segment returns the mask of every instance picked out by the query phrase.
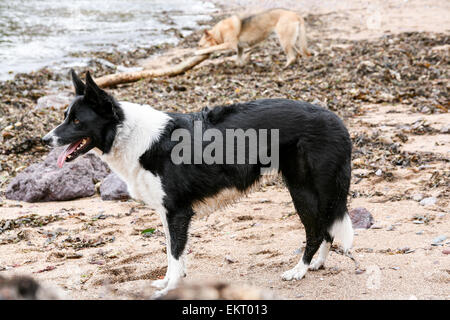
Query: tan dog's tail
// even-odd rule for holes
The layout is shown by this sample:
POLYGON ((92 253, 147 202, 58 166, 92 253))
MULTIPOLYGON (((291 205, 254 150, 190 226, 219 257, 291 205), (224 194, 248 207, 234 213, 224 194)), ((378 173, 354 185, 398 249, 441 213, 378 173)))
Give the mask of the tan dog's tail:
POLYGON ((299 26, 299 35, 297 41, 299 45, 301 53, 299 52, 297 48, 296 49, 297 53, 298 53, 305 56, 311 56, 311 54, 308 50, 307 48, 307 44, 306 31, 303 18, 300 17, 299 26))

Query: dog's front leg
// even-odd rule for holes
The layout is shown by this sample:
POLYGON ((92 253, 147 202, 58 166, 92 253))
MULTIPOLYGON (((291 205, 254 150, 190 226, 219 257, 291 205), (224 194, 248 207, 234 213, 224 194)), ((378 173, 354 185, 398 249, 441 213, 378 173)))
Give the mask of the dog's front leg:
POLYGON ((168 268, 165 278, 155 284, 164 285, 163 289, 155 292, 154 298, 157 298, 167 294, 168 291, 176 288, 181 278, 185 276, 185 256, 184 254, 186 247, 188 235, 188 230, 191 219, 194 213, 191 208, 187 209, 169 210, 163 219, 163 225, 168 226, 165 227, 167 242, 168 268))
POLYGON ((166 240, 166 248, 167 264, 167 268, 165 276, 163 279, 156 280, 152 282, 152 286, 161 289, 165 288, 167 285, 171 268, 171 264, 172 260, 170 259, 171 255, 170 235, 168 226, 167 217, 167 210, 160 210, 159 213, 162 222, 166 240))

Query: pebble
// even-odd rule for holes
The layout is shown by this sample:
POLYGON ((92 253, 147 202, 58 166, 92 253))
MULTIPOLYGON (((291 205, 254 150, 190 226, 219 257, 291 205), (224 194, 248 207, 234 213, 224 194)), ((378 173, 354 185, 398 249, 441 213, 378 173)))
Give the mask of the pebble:
POLYGON ((227 263, 231 264, 236 262, 236 260, 232 259, 231 256, 227 255, 228 256, 224 256, 226 257, 224 258, 227 263))
POLYGON ((417 201, 421 201, 423 199, 423 195, 421 194, 416 194, 412 195, 412 200, 417 201))
POLYGON ((443 245, 442 242, 448 238, 444 235, 441 235, 437 237, 432 240, 431 245, 434 246, 438 246, 443 245))
POLYGON ((362 207, 358 207, 353 209, 349 211, 349 215, 354 229, 367 229, 374 225, 374 219, 371 213, 366 209, 362 207))
POLYGON ((387 231, 394 231, 395 229, 396 228, 392 225, 390 225, 387 229, 387 231))
POLYGON ((425 113, 430 113, 431 111, 429 107, 425 106, 421 108, 420 112, 425 113))
POLYGON ((383 172, 382 171, 381 169, 378 169, 375 173, 376 176, 381 176, 383 172))
POLYGON ((425 198, 420 201, 419 204, 423 206, 427 206, 434 205, 436 203, 437 199, 434 197, 427 197, 429 198, 425 198))
POLYGON ((445 249, 441 252, 444 254, 448 254, 446 255, 450 254, 450 249, 445 249))

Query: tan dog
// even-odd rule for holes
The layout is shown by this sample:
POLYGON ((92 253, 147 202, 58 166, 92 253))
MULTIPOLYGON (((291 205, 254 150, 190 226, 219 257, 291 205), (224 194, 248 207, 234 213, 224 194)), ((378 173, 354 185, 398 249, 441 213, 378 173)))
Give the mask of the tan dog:
POLYGON ((285 9, 272 9, 258 14, 240 17, 236 15, 230 17, 219 22, 210 30, 205 30, 205 33, 199 42, 200 49, 196 51, 196 55, 208 54, 217 51, 235 49, 237 53, 237 61, 239 65, 243 65, 250 54, 243 56, 244 49, 265 40, 274 30, 278 36, 281 45, 287 57, 286 67, 295 61, 299 54, 310 55, 307 49, 306 33, 303 18, 296 13, 285 9))

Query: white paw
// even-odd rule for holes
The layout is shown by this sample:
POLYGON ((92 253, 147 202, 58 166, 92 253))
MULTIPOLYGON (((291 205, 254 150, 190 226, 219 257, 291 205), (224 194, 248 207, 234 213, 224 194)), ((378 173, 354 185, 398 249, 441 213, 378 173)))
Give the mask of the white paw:
POLYGON ((165 289, 164 289, 156 291, 155 292, 152 296, 152 299, 158 299, 166 295, 169 290, 167 288, 165 289))
POLYGON ((303 268, 295 267, 292 269, 287 271, 282 274, 282 279, 286 281, 297 280, 298 280, 302 279, 305 275, 307 271, 307 268, 303 268))
POLYGON ((320 259, 314 259, 311 263, 309 267, 309 270, 318 270, 322 268, 324 268, 324 261, 323 261, 320 259))
POLYGON ((165 279, 156 280, 151 283, 152 286, 159 289, 162 289, 166 287, 168 282, 168 278, 163 278, 165 279))

